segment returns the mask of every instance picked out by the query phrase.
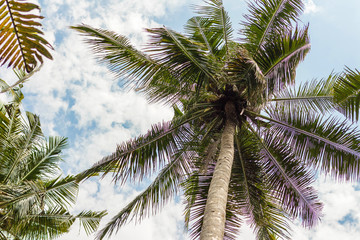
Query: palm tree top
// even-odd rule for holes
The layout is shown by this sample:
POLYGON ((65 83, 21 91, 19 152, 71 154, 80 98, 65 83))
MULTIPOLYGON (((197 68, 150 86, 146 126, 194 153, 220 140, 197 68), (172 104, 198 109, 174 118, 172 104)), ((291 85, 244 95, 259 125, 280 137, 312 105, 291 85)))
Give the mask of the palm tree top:
POLYGON ((120 144, 114 153, 105 157, 91 168, 79 175, 79 181, 99 173, 113 173, 115 182, 122 184, 128 181, 139 181, 158 173, 153 183, 131 202, 100 231, 98 238, 102 239, 132 219, 139 220, 157 211, 175 194, 183 192, 185 196, 185 221, 189 228, 192 238, 208 239, 206 222, 217 222, 216 217, 208 217, 212 202, 218 196, 222 196, 224 209, 218 215, 223 218, 225 227, 212 227, 220 230, 220 237, 214 239, 235 239, 244 219, 249 221, 259 239, 290 238, 288 221, 297 217, 306 228, 316 225, 320 220, 322 205, 312 184, 317 172, 323 172, 339 179, 359 179, 360 137, 357 127, 348 121, 342 122, 333 117, 324 114, 339 112, 354 120, 358 120, 359 102, 355 100, 358 95, 359 72, 348 70, 341 74, 303 84, 299 89, 294 89, 296 68, 310 50, 308 25, 300 26, 297 21, 305 6, 301 0, 262 0, 249 2, 249 10, 240 26, 239 37, 235 36, 229 17, 220 0, 210 0, 195 9, 197 15, 187 21, 184 35, 165 27, 146 29, 150 36, 147 45, 141 50, 134 48, 126 37, 113 32, 84 25, 71 27, 84 35, 100 61, 106 64, 130 87, 145 95, 151 101, 161 101, 174 107, 174 116, 171 121, 153 126, 147 133, 120 144), (212 187, 220 182, 226 182, 222 187, 212 187), (215 193, 221 188, 225 194, 215 193), (225 171, 220 165, 227 166, 225 171))

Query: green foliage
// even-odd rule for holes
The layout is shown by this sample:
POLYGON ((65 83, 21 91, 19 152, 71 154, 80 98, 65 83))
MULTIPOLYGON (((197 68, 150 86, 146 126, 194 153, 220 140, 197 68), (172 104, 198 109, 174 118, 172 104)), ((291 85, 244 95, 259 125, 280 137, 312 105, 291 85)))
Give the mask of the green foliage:
POLYGON ((67 145, 67 139, 62 137, 51 137, 47 140, 42 134, 39 117, 31 113, 26 112, 26 121, 23 121, 18 102, 14 102, 6 105, 1 105, 0 134, 0 233, 1 239, 11 239, 42 240, 53 239, 64 233, 68 232, 70 227, 76 219, 80 220, 87 233, 93 232, 97 229, 100 220, 107 212, 83 212, 74 216, 67 209, 75 203, 79 185, 75 176, 60 177, 61 171, 58 165, 61 160, 61 152, 67 145))

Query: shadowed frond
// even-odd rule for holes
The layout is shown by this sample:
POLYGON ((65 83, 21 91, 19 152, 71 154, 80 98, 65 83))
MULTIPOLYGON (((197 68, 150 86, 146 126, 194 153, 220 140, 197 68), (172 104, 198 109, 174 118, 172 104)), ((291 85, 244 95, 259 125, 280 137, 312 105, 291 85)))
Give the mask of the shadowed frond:
POLYGON ((310 185, 313 181, 313 175, 303 163, 293 155, 290 148, 283 144, 283 138, 282 138, 273 134, 265 135, 263 138, 254 130, 249 126, 252 130, 253 134, 257 136, 260 145, 264 170, 268 184, 272 190, 271 195, 276 199, 283 209, 293 217, 300 218, 304 226, 309 227, 316 225, 320 220, 322 205, 319 200, 315 190, 310 185))
POLYGON ((339 106, 338 110, 346 116, 354 121, 359 121, 360 97, 360 73, 357 69, 353 70, 346 68, 344 74, 339 76, 335 83, 334 88, 334 100, 339 106))
POLYGON ((282 136, 282 141, 293 146, 297 146, 293 150, 297 156, 305 160, 307 164, 311 164, 314 168, 329 174, 338 179, 349 180, 358 180, 360 176, 360 130, 354 125, 350 124, 344 120, 339 120, 335 117, 330 117, 326 119, 320 115, 299 110, 295 111, 276 109, 268 110, 269 117, 258 115, 258 117, 268 120, 273 126, 271 129, 275 135, 282 136))
POLYGON ((51 45, 42 37, 43 33, 40 29, 42 25, 37 21, 43 18, 42 16, 34 14, 34 10, 40 10, 39 6, 30 2, 15 0, 2 0, 0 4, 0 64, 2 65, 6 64, 10 67, 21 69, 25 69, 27 72, 31 72, 36 66, 38 61, 39 62, 43 63, 43 57, 51 59, 53 58, 47 49, 53 49, 51 45))
POLYGON ((81 224, 85 230, 87 234, 94 232, 98 227, 101 218, 107 214, 103 210, 102 212, 84 211, 76 215, 70 214, 66 209, 59 207, 53 209, 44 211, 40 213, 29 214, 18 222, 13 226, 14 232, 19 232, 22 239, 33 240, 47 240, 54 239, 65 233, 69 231, 71 227, 75 220, 79 220, 81 224))
POLYGON ((244 35, 243 40, 246 49, 255 57, 265 44, 268 44, 275 35, 290 31, 292 26, 291 22, 297 20, 304 7, 303 1, 299 0, 257 0, 259 1, 249 2, 249 14, 244 16, 246 20, 242 22, 243 28, 241 32, 244 35))
POLYGON ((290 228, 287 222, 287 217, 281 209, 276 198, 271 195, 271 186, 267 182, 266 176, 264 172, 263 162, 259 153, 260 147, 256 142, 256 137, 243 129, 236 132, 235 139, 235 156, 230 185, 229 190, 233 192, 235 196, 233 200, 238 204, 241 210, 241 215, 244 216, 247 221, 254 230, 257 236, 257 239, 276 239, 280 237, 284 239, 289 239, 289 234, 290 228))

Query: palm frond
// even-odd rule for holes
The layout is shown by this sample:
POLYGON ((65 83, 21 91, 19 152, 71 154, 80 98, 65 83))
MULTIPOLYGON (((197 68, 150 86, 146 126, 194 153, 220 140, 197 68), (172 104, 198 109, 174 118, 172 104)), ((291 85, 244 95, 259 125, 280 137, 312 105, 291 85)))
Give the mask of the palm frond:
POLYGON ((217 83, 217 79, 215 78, 206 56, 206 52, 195 42, 192 41, 186 37, 170 29, 165 28, 160 28, 146 29, 150 34, 150 44, 147 50, 155 60, 168 69, 177 73, 176 77, 181 83, 196 84, 196 88, 199 89, 202 84, 217 83))
POLYGON ((287 222, 287 218, 277 201, 271 194, 271 189, 267 181, 261 157, 259 153, 260 147, 256 144, 257 140, 254 135, 247 131, 244 128, 237 132, 235 138, 235 156, 230 185, 228 190, 233 192, 235 196, 233 200, 240 206, 241 213, 253 229, 258 239, 275 239, 279 237, 285 239, 289 239, 289 234, 290 228, 287 222))
POLYGON ((8 166, 7 173, 3 181, 5 183, 8 181, 16 181, 19 179, 13 179, 12 177, 16 171, 21 165, 20 164, 28 155, 31 151, 34 144, 38 143, 38 142, 43 136, 43 134, 40 125, 40 121, 39 117, 27 111, 26 116, 27 114, 28 126, 23 126, 23 134, 13 143, 15 146, 14 151, 15 149, 14 155, 12 161, 8 161, 10 165, 8 166))
POLYGON ((347 117, 348 117, 354 121, 359 121, 360 97, 360 73, 357 69, 353 70, 346 68, 344 74, 339 76, 337 80, 334 85, 334 99, 338 106, 338 110, 342 113, 347 117))
POLYGON ((260 0, 253 2, 249 2, 248 6, 249 8, 249 14, 244 16, 246 21, 242 22, 243 27, 242 34, 244 35, 243 40, 245 44, 245 48, 255 56, 259 53, 258 52, 264 45, 269 43, 272 36, 286 32, 292 28, 292 21, 296 21, 303 10, 304 6, 303 2, 300 0, 260 0))
POLYGON ((54 209, 48 210, 38 213, 29 214, 24 217, 13 225, 12 230, 19 235, 20 239, 39 240, 48 240, 56 238, 62 234, 68 232, 71 225, 73 224, 74 220, 70 214, 63 208, 59 207, 54 209))
POLYGON ((47 49, 53 49, 51 45, 42 37, 43 33, 40 29, 41 25, 38 20, 44 18, 31 12, 36 9, 40 10, 38 5, 26 1, 2 0, 0 3, 0 51, 0 64, 2 65, 6 64, 10 67, 21 69, 25 69, 27 72, 31 72, 36 66, 38 61, 39 62, 43 63, 43 57, 51 59, 53 58, 47 49))
POLYGON ((177 127, 172 125, 171 122, 164 122, 153 126, 148 132, 148 133, 126 142, 118 146, 116 152, 104 158, 92 167, 78 175, 79 180, 90 177, 94 174, 103 173, 104 176, 110 172, 114 172, 114 181, 118 181, 122 184, 128 180, 132 181, 139 180, 149 176, 153 172, 159 169, 160 166, 164 166, 178 149, 179 145, 189 137, 189 133, 186 126, 181 126, 177 127))
POLYGON ((181 152, 173 154, 171 162, 164 166, 155 179, 146 189, 135 198, 115 216, 112 219, 97 235, 97 239, 102 239, 106 236, 110 236, 113 232, 131 220, 137 222, 141 222, 143 219, 160 211, 166 203, 178 193, 180 184, 184 178, 190 173, 190 157, 186 151, 182 150, 181 152))
POLYGON ((21 174, 20 172, 21 177, 21 181, 27 180, 44 179, 48 177, 52 177, 59 171, 58 162, 61 161, 60 153, 67 145, 67 138, 63 137, 49 137, 48 141, 47 141, 46 145, 42 146, 34 151, 29 157, 22 167, 21 174))
MULTIPOLYGON (((35 182, 30 181, 26 183, 24 191, 21 192, 12 198, 6 201, 0 202, 0 208, 3 208, 17 204, 22 206, 26 205, 31 207, 35 201, 39 203, 43 202, 49 207, 64 206, 64 207, 75 203, 76 198, 78 189, 78 185, 74 176, 68 176, 64 178, 60 178, 60 177, 44 182, 39 181, 35 182)), ((24 212, 26 212, 26 208, 24 208, 24 212)))
POLYGON ((263 159, 263 164, 269 185, 274 191, 271 193, 279 202, 284 210, 289 213, 291 217, 297 217, 301 219, 304 226, 309 227, 316 225, 320 220, 322 205, 319 200, 315 190, 310 185, 314 180, 314 176, 301 161, 292 154, 291 149, 282 143, 282 138, 273 134, 265 135, 263 138, 254 130, 249 126, 253 133, 257 137, 262 149, 263 159))
POLYGON ((340 120, 335 117, 330 117, 326 119, 317 114, 312 114, 307 111, 298 110, 294 111, 277 109, 267 111, 270 117, 259 115, 257 117, 268 120, 273 126, 271 130, 273 134, 284 137, 282 142, 289 144, 294 147, 295 154, 301 158, 306 160, 307 164, 311 165, 316 169, 331 175, 337 179, 356 180, 360 178, 360 130, 354 125, 350 124, 345 120, 340 120))
MULTIPOLYGON (((149 56, 133 47, 127 37, 114 33, 114 32, 96 28, 83 24, 84 25, 72 26, 71 28, 79 32, 86 37, 85 42, 90 45, 91 48, 100 61, 106 64, 109 68, 112 71, 119 77, 126 77, 134 81, 131 82, 135 88, 141 88, 147 85, 156 74, 160 75, 162 71, 169 72, 161 67, 159 63, 150 58, 149 56)), ((130 82, 125 82, 125 86, 130 85, 130 82)))
POLYGON ((283 90, 275 94, 274 99, 270 100, 282 106, 285 106, 290 109, 304 109, 310 110, 321 113, 327 113, 332 111, 336 109, 336 106, 334 102, 334 94, 333 90, 334 84, 338 76, 334 74, 330 74, 328 78, 319 80, 317 79, 303 83, 296 89, 293 87, 284 88, 283 90))
POLYGON ((94 232, 98 229, 100 222, 100 220, 108 213, 105 211, 96 212, 92 211, 83 211, 81 212, 72 218, 74 218, 80 221, 80 223, 83 227, 85 231, 88 235, 94 232))
POLYGON ((309 42, 308 31, 308 27, 301 29, 296 28, 293 32, 291 30, 284 34, 278 35, 274 37, 259 50, 257 55, 254 56, 254 60, 261 70, 263 75, 268 80, 268 89, 277 91, 284 88, 287 84, 293 84, 295 80, 295 70, 297 66, 305 57, 309 51, 311 46, 309 42))
MULTIPOLYGON (((213 55, 214 53, 216 57, 222 58, 226 54, 228 54, 230 42, 231 41, 233 29, 232 28, 230 18, 228 14, 224 8, 222 0, 206 0, 204 6, 196 6, 195 10, 202 18, 206 22, 210 25, 205 25, 207 33, 203 34, 206 36, 211 36, 211 38, 206 37, 209 40, 213 55)), ((200 23, 201 28, 198 30, 204 29, 200 23)))

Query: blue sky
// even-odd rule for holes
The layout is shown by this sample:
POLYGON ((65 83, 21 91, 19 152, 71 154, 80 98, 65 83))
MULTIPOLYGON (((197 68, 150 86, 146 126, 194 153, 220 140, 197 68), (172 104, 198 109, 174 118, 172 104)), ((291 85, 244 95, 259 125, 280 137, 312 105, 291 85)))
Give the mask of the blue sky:
MULTIPOLYGON (((144 98, 131 91, 123 91, 119 82, 106 68, 97 63, 80 36, 70 30, 68 26, 84 23, 94 26, 106 28, 130 37, 133 43, 139 47, 147 40, 143 28, 165 25, 181 32, 183 24, 193 15, 190 5, 201 1, 179 0, 55 0, 48 1, 38 0, 45 18, 43 24, 46 37, 55 48, 53 61, 47 61, 39 73, 23 86, 25 97, 24 108, 40 115, 43 127, 47 135, 60 135, 69 137, 70 146, 66 153, 64 168, 65 173, 76 173, 87 168, 115 149, 116 144, 144 132, 154 123, 171 118, 171 111, 160 105, 149 105, 144 98)), ((303 81, 318 78, 327 77, 332 71, 339 72, 346 66, 360 69, 360 13, 360 2, 356 0, 339 1, 335 0, 306 0, 306 10, 302 18, 303 24, 310 23, 310 34, 312 49, 305 60, 298 68, 297 81, 303 81)), ((345 183, 339 184, 322 176, 315 184, 325 205, 322 224, 311 230, 306 230, 298 226, 293 226, 294 240, 355 239, 360 235, 360 192, 357 184, 345 183)), ((90 180, 82 184, 75 211, 86 209, 99 210, 108 209, 109 215, 105 222, 141 191, 139 186, 127 185, 120 188, 112 186, 111 179, 106 178, 101 181, 90 180)), ((146 239, 163 240, 187 239, 182 228, 182 206, 177 202, 170 202, 162 213, 135 226, 131 224, 123 228, 112 239, 146 239)), ((242 14, 246 12, 246 3, 242 0, 224 0, 224 4, 230 14, 236 34, 242 14)), ((60 239, 65 240, 79 239, 93 239, 80 232, 78 226, 74 226, 73 231, 60 239)), ((15 78, 10 71, 1 71, 0 77, 11 82, 15 78)), ((245 228, 240 239, 253 240, 252 232, 245 228)))

